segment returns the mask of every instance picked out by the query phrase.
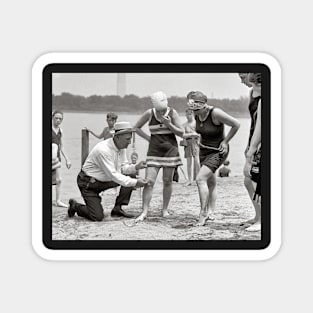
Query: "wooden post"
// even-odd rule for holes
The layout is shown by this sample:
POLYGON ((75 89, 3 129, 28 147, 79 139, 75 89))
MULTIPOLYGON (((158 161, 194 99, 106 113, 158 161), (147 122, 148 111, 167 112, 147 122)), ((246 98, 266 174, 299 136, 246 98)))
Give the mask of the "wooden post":
POLYGON ((81 159, 81 166, 84 163, 89 153, 89 133, 86 129, 82 129, 82 142, 81 159))

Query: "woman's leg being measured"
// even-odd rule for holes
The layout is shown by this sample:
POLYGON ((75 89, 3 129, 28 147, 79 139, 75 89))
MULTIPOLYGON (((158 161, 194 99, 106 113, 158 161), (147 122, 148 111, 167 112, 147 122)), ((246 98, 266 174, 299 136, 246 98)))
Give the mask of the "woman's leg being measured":
POLYGON ((146 172, 146 179, 148 183, 147 184, 143 189, 143 196, 142 200, 143 210, 141 214, 136 218, 135 222, 139 222, 144 220, 147 216, 149 205, 152 198, 153 190, 154 185, 160 168, 156 167, 147 167, 146 172))

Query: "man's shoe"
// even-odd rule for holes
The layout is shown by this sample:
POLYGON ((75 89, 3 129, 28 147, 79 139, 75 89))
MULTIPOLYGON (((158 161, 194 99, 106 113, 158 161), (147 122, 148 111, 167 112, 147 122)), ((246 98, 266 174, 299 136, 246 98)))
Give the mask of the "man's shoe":
POLYGON ((73 199, 70 199, 69 202, 68 217, 70 218, 74 217, 74 216, 76 212, 75 205, 76 207, 77 201, 73 199))
POLYGON ((123 217, 130 218, 134 217, 134 216, 130 214, 125 212, 121 207, 116 207, 112 209, 111 213, 111 217, 123 217))

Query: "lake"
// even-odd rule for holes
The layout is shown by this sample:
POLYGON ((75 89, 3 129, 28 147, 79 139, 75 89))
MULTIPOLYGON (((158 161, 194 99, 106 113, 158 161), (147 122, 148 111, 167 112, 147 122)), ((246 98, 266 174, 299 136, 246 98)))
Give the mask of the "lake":
MULTIPOLYGON (((72 167, 70 171, 72 175, 67 170, 64 163, 62 166, 62 175, 64 183, 66 183, 66 179, 73 175, 73 172, 78 173, 81 167, 81 131, 85 126, 92 130, 97 134, 100 134, 103 128, 107 126, 106 119, 106 114, 102 113, 73 113, 65 112, 63 122, 61 126, 63 130, 63 139, 64 149, 66 152, 72 163, 72 167)), ((242 171, 245 159, 243 153, 247 143, 250 124, 249 118, 238 118, 241 126, 238 132, 230 143, 230 152, 229 157, 231 173, 232 176, 242 175, 242 171)), ((145 159, 148 146, 148 142, 136 134, 136 151, 139 156, 139 160, 143 160, 145 159)), ((129 121, 133 125, 136 123, 140 116, 141 115, 127 114, 119 114, 118 121, 129 121)), ((183 147, 180 147, 180 154, 184 165, 183 166, 185 172, 187 175, 186 164, 186 159, 184 159, 184 154, 183 147)), ((90 149, 100 140, 90 134, 90 149)), ((133 149, 131 144, 128 149, 129 155, 132 154, 133 149)), ((183 124, 186 120, 185 116, 181 114, 181 121, 183 124)), ((149 134, 147 124, 142 129, 149 134)), ((144 175, 144 171, 140 172, 144 175)), ((229 130, 226 127, 226 132, 229 130)))

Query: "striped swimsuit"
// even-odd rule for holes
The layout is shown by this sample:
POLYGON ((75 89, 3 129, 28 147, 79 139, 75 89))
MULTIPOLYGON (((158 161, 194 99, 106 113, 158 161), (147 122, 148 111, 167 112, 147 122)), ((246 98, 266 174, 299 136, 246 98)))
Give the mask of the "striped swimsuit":
MULTIPOLYGON (((182 164, 181 159, 179 153, 177 141, 174 133, 169 129, 162 123, 158 121, 155 115, 155 112, 152 108, 151 113, 151 118, 149 122, 149 129, 151 134, 151 138, 147 154, 147 167, 157 167, 159 168, 164 167, 176 167, 182 164)), ((173 113, 173 109, 169 109, 167 113, 168 117, 172 118, 173 113)))

